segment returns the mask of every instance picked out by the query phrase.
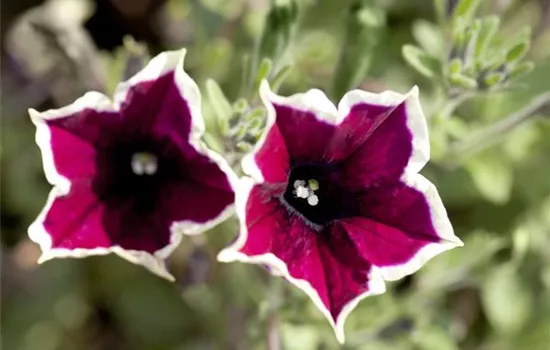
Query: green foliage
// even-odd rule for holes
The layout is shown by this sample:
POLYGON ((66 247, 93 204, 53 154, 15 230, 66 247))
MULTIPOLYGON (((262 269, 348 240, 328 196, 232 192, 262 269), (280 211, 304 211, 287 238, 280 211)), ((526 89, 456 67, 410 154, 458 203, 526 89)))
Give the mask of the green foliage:
POLYGON ((344 43, 334 74, 332 83, 331 94, 334 98, 340 98, 347 91, 358 86, 365 77, 367 73, 382 29, 384 24, 384 16, 382 12, 374 6, 372 1, 354 1, 350 6, 346 20, 347 24, 344 43))
MULTIPOLYGON (((56 71, 25 77, 23 86, 17 73, 22 67, 5 58, 2 76, 2 342, 3 348, 18 350, 100 350, 266 349, 270 324, 275 324, 281 349, 414 350, 494 350, 547 350, 550 321, 550 171, 549 50, 550 29, 541 20, 542 2, 534 0, 504 2, 467 0, 401 1, 270 1, 172 0, 159 5, 154 17, 126 17, 112 34, 121 28, 146 42, 125 41, 113 52, 102 49, 101 56, 108 78, 107 93, 155 52, 187 46, 186 69, 201 87, 206 130, 204 141, 238 169, 242 156, 252 148, 265 129, 265 112, 256 90, 261 79, 268 79, 273 90, 285 95, 316 87, 325 88, 336 102, 347 89, 408 91, 413 84, 419 85, 421 101, 428 120, 432 159, 422 173, 436 185, 458 236, 466 245, 434 258, 409 279, 388 283, 388 293, 361 301, 346 323, 347 344, 339 346, 327 321, 306 296, 258 266, 216 263, 216 253, 234 239, 239 225, 232 219, 201 236, 185 238, 168 263, 178 282, 172 285, 114 256, 52 261, 37 267, 38 247, 27 239, 26 230, 46 200, 50 186, 44 179, 39 151, 33 142, 35 131, 26 114, 26 108, 54 108, 57 94, 76 99, 70 84, 56 82, 56 71), (193 280, 194 271, 203 269, 202 278, 193 280)), ((37 56, 39 67, 49 66, 54 49, 37 56)), ((74 82, 88 76, 72 72, 74 82)), ((107 20, 102 29, 111 32, 107 20)), ((136 14, 131 7, 123 14, 136 14)))

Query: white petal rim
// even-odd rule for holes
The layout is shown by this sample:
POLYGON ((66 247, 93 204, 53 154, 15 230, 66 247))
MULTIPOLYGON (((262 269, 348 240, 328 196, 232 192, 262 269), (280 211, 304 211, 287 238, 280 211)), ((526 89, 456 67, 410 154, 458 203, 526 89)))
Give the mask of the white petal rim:
POLYGON ((290 283, 301 290, 308 295, 314 304, 328 320, 334 331, 338 341, 343 344, 345 340, 344 326, 348 316, 358 304, 362 300, 368 296, 381 294, 386 291, 385 283, 377 267, 373 266, 369 278, 369 290, 357 296, 346 304, 338 316, 335 323, 330 312, 322 301, 318 293, 307 280, 292 277, 289 272, 286 263, 273 254, 269 253, 255 256, 249 256, 239 251, 246 242, 248 234, 246 223, 246 205, 251 189, 259 183, 250 177, 244 177, 240 179, 238 191, 236 193, 236 210, 240 225, 239 233, 235 242, 231 245, 221 251, 218 255, 218 261, 223 262, 239 262, 270 266, 272 275, 283 277, 290 283))
POLYGON ((385 91, 378 94, 360 90, 353 90, 348 92, 343 96, 338 105, 338 122, 341 123, 349 115, 349 111, 357 104, 365 103, 373 105, 384 106, 396 106, 404 102, 406 105, 407 126, 412 135, 412 153, 404 172, 413 173, 418 173, 426 164, 430 157, 430 146, 428 132, 427 121, 420 104, 418 87, 414 86, 408 93, 402 94, 392 91, 385 91))
POLYGON ((436 232, 442 240, 442 242, 428 244, 419 250, 410 260, 403 264, 392 266, 378 266, 384 279, 388 281, 398 280, 419 270, 428 261, 443 252, 454 248, 463 246, 463 242, 456 236, 444 206, 436 188, 430 181, 420 174, 404 174, 401 180, 409 186, 417 190, 424 195, 430 209, 430 215, 436 232))
POLYGON ((339 102, 337 110, 334 105, 321 90, 315 89, 285 97, 276 94, 272 92, 267 81, 263 80, 260 85, 260 97, 267 111, 267 120, 265 129, 260 139, 249 153, 243 157, 242 162, 243 172, 260 182, 264 181, 263 175, 255 160, 255 155, 263 146, 268 135, 276 120, 275 104, 287 106, 300 110, 311 112, 320 120, 333 125, 339 125, 345 120, 353 106, 362 103, 366 103, 381 106, 396 106, 404 102, 406 103, 407 125, 412 135, 412 153, 404 172, 409 173, 418 173, 428 162, 430 155, 430 147, 427 123, 419 101, 419 91, 416 85, 408 93, 403 94, 392 91, 385 91, 381 93, 374 93, 361 90, 353 90, 346 93, 339 102))
POLYGON ((45 217, 56 198, 67 195, 70 191, 71 183, 67 178, 59 174, 55 166, 53 154, 51 147, 51 133, 46 121, 71 116, 85 109, 91 109, 100 112, 117 112, 125 99, 128 89, 140 82, 156 79, 161 76, 175 70, 175 82, 184 100, 188 103, 192 119, 189 143, 200 153, 215 162, 226 175, 233 190, 237 181, 237 176, 222 156, 209 149, 201 140, 204 130, 204 124, 201 111, 201 99, 200 92, 196 84, 192 79, 183 69, 185 49, 161 53, 151 60, 148 65, 126 82, 119 84, 115 92, 115 100, 114 105, 108 97, 98 92, 89 92, 68 106, 43 112, 39 112, 33 109, 29 109, 30 118, 37 128, 36 141, 41 151, 44 170, 48 182, 54 186, 50 193, 46 204, 36 219, 30 226, 28 232, 29 238, 40 246, 42 253, 38 263, 44 262, 55 258, 81 258, 94 255, 104 255, 113 253, 135 264, 143 266, 155 274, 171 281, 176 279, 167 271, 164 260, 172 253, 181 242, 183 231, 187 234, 197 234, 212 227, 231 216, 234 211, 234 205, 230 204, 216 217, 204 223, 197 223, 190 221, 175 222, 171 225, 170 243, 152 254, 143 251, 127 250, 119 246, 114 246, 106 248, 78 249, 52 248, 51 237, 45 229, 43 224, 45 217))

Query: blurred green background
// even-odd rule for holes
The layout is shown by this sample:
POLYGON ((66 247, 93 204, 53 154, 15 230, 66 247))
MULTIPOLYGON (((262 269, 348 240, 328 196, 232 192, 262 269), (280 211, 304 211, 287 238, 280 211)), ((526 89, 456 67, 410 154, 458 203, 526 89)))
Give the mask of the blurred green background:
MULTIPOLYGON (((550 4, 549 0, 376 1, 300 0, 296 17, 271 12, 271 21, 265 21, 273 3, 267 0, 49 0, 20 0, 1 2, 2 63, 1 68, 2 167, 1 186, 1 342, 4 350, 98 350, 267 349, 268 338, 282 349, 448 350, 459 349, 502 350, 550 350, 550 49, 550 4), (34 142, 34 129, 26 113, 26 108, 46 109, 68 104, 89 89, 111 92, 118 80, 140 68, 149 53, 188 47, 186 68, 205 92, 204 109, 211 143, 224 151, 223 113, 230 106, 210 78, 218 82, 231 104, 240 97, 257 107, 253 83, 270 67, 258 64, 263 55, 273 59, 269 79, 285 77, 279 90, 283 95, 315 87, 325 89, 336 103, 346 89, 357 86, 376 92, 390 89, 405 93, 416 83, 431 127, 432 161, 423 173, 437 185, 457 234, 466 245, 435 258, 416 274, 388 285, 388 293, 364 300, 347 320, 347 345, 339 347, 327 321, 303 293, 271 277, 258 266, 215 263, 216 253, 236 236, 236 224, 232 220, 199 237, 186 238, 168 263, 178 282, 174 285, 114 256, 52 261, 38 266, 39 248, 26 237, 26 229, 41 209, 50 188, 43 175, 39 151, 34 142), (465 19, 493 15, 501 22, 484 54, 468 52, 475 29, 461 39, 459 11, 465 19), (535 64, 534 69, 509 83, 504 79, 519 65, 517 55, 535 64), (515 55, 509 47, 519 41, 531 43, 515 55), (458 41, 467 42, 461 52, 458 41), (468 67, 469 56, 477 60, 468 67), (129 40, 127 34, 143 44, 129 40)), ((496 22, 493 16, 480 26, 496 22)))

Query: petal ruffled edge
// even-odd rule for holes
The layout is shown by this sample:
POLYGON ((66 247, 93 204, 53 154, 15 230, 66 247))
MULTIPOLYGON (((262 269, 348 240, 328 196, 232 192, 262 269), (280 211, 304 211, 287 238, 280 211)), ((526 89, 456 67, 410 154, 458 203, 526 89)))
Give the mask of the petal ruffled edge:
POLYGON ((259 90, 259 94, 263 104, 267 112, 267 118, 265 130, 259 140, 250 152, 243 157, 241 163, 244 173, 250 176, 260 182, 264 182, 264 178, 262 173, 255 160, 255 156, 263 146, 270 131, 276 121, 276 113, 274 104, 282 105, 297 109, 302 111, 311 112, 321 121, 335 125, 337 124, 338 114, 336 107, 325 94, 324 92, 318 89, 311 89, 303 93, 298 93, 287 97, 278 95, 272 91, 267 80, 262 80, 259 90))
POLYGON ((407 120, 407 126, 411 133, 413 138, 412 143, 412 153, 404 172, 417 173, 426 165, 430 157, 430 147, 426 117, 423 112, 420 104, 418 87, 414 86, 408 93, 403 94, 388 90, 380 93, 374 93, 361 90, 352 90, 348 92, 343 96, 338 105, 338 118, 337 122, 340 123, 346 118, 353 106, 362 103, 366 103, 385 107, 398 105, 405 102, 406 106, 407 120))
MULTIPOLYGON (((157 78, 169 72, 174 71, 175 81, 177 87, 183 100, 187 102, 191 118, 191 128, 188 141, 191 146, 200 154, 208 158, 217 165, 226 176, 231 188, 234 192, 238 181, 238 177, 223 156, 210 149, 201 139, 205 130, 205 126, 202 114, 202 99, 199 87, 193 79, 188 75, 184 69, 184 65, 186 50, 181 48, 181 50, 164 52, 154 57, 146 67, 126 82, 119 84, 115 93, 115 101, 123 101, 126 93, 130 87, 140 82, 157 78)), ((198 223, 190 220, 174 222, 174 231, 181 232, 187 235, 197 235, 209 229, 226 220, 235 213, 234 204, 229 204, 218 216, 204 223, 198 223)))
POLYGON ((35 141, 41 151, 44 172, 47 180, 51 185, 58 186, 67 194, 70 187, 70 181, 65 177, 59 173, 55 165, 51 143, 51 131, 46 121, 63 118, 75 115, 82 110, 89 109, 99 112, 116 112, 112 102, 108 97, 101 93, 92 91, 87 93, 71 104, 58 109, 51 109, 43 112, 39 112, 33 108, 28 109, 31 120, 36 127, 35 141))
POLYGON ((230 205, 216 217, 204 223, 198 223, 191 221, 172 222, 171 228, 170 243, 153 254, 141 251, 126 250, 119 246, 115 246, 107 248, 83 249, 71 249, 52 248, 51 237, 45 229, 43 223, 46 215, 56 198, 64 196, 69 193, 71 185, 70 181, 59 173, 56 168, 50 143, 51 139, 51 133, 45 120, 67 117, 85 109, 92 109, 98 111, 117 112, 125 99, 127 91, 136 84, 143 81, 153 80, 174 70, 176 82, 183 99, 188 102, 191 115, 191 130, 189 136, 189 142, 198 153, 211 159, 226 175, 233 191, 238 180, 237 176, 223 157, 208 148, 201 138, 204 132, 204 122, 202 118, 200 90, 192 78, 183 70, 183 66, 186 50, 181 50, 164 52, 154 57, 142 70, 125 82, 119 84, 115 90, 114 103, 106 96, 98 92, 89 92, 68 106, 43 112, 39 112, 33 109, 28 109, 32 122, 37 126, 36 141, 41 151, 44 170, 48 182, 54 186, 50 193, 46 204, 36 219, 30 226, 28 230, 29 238, 40 246, 42 254, 38 262, 42 263, 55 258, 81 258, 94 255, 104 255, 113 253, 135 264, 143 266, 155 274, 171 281, 176 281, 174 277, 169 273, 164 262, 181 242, 183 233, 189 235, 198 234, 229 218, 234 212, 234 204, 230 205))
POLYGON ((43 224, 46 216, 56 199, 67 195, 71 188, 64 189, 59 186, 54 186, 49 195, 46 204, 36 219, 29 227, 28 232, 29 238, 40 246, 42 253, 38 261, 39 264, 55 258, 83 258, 88 256, 105 255, 113 253, 134 264, 143 266, 150 271, 155 274, 170 281, 175 281, 175 279, 168 271, 164 262, 172 252, 180 243, 182 238, 181 234, 173 224, 171 228, 170 244, 152 254, 143 251, 131 250, 126 250, 119 246, 114 246, 106 248, 83 249, 79 248, 75 249, 57 248, 52 248, 52 240, 50 235, 46 230, 43 224))
POLYGON ((406 185, 411 187, 423 194, 429 207, 432 220, 436 232, 441 239, 441 242, 433 243, 428 244, 420 249, 410 260, 403 264, 389 267, 378 267, 385 281, 393 281, 398 280, 419 270, 423 265, 436 256, 444 252, 464 245, 460 238, 455 235, 454 231, 436 187, 426 178, 420 174, 409 174, 405 173, 401 179, 406 185))
MULTIPOLYGON (((238 178, 226 160, 219 154, 211 150, 207 146, 201 139, 205 131, 205 126, 202 114, 201 94, 199 88, 196 83, 187 73, 184 69, 184 64, 186 53, 186 48, 181 50, 169 51, 163 52, 156 56, 140 71, 126 81, 119 84, 115 91, 115 104, 118 108, 125 101, 128 91, 134 86, 142 82, 154 80, 170 72, 174 72, 175 82, 181 97, 188 105, 191 118, 191 128, 188 141, 191 146, 200 154, 207 157, 216 164, 227 177, 230 187, 234 191, 238 178)), ((194 235, 199 234, 211 228, 224 221, 234 214, 234 205, 230 204, 226 209, 221 212, 218 216, 204 223, 199 223, 189 220, 174 222, 174 232, 179 232, 189 235, 194 235)))
POLYGON ((342 345, 345 341, 345 334, 344 330, 345 322, 350 313, 353 311, 360 301, 369 296, 383 294, 386 290, 385 282, 380 272, 377 267, 373 266, 370 271, 369 278, 368 291, 357 296, 348 302, 342 309, 335 322, 329 310, 322 301, 318 293, 307 280, 299 279, 292 277, 289 272, 286 263, 273 254, 269 253, 255 256, 248 256, 240 251, 246 242, 248 234, 246 223, 246 205, 252 188, 259 183, 255 179, 248 177, 242 177, 239 182, 239 186, 236 193, 236 211, 239 221, 240 226, 238 235, 236 240, 229 246, 220 251, 217 257, 218 261, 227 263, 236 261, 245 263, 268 266, 270 273, 274 276, 278 276, 282 277, 309 296, 314 304, 328 320, 334 331, 337 339, 342 345))

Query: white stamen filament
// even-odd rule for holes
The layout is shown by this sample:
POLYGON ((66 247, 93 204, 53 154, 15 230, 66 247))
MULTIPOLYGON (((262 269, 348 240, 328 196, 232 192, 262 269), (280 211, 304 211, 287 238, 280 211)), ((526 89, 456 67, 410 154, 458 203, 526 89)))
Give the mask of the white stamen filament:
POLYGON ((156 173, 158 168, 158 161, 157 157, 153 154, 144 152, 139 152, 132 155, 131 163, 132 171, 137 175, 152 175, 156 173))

